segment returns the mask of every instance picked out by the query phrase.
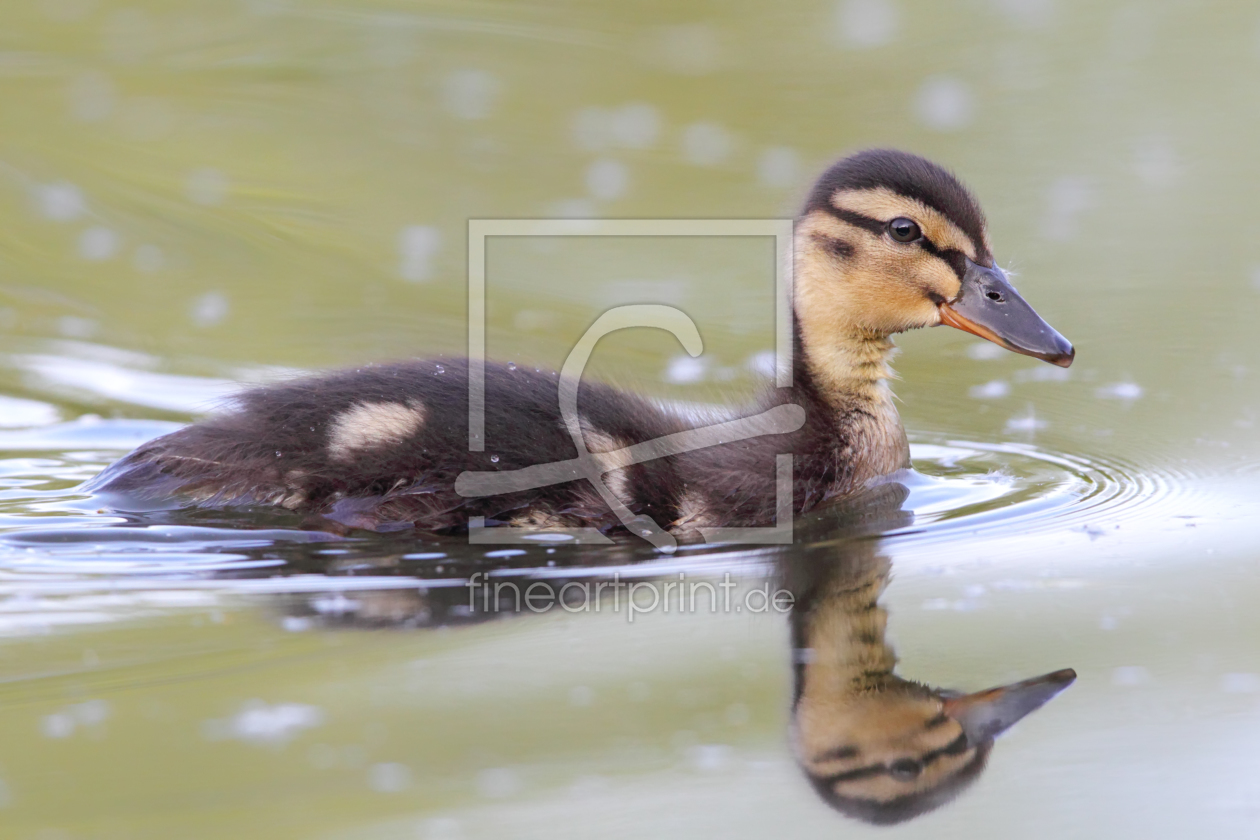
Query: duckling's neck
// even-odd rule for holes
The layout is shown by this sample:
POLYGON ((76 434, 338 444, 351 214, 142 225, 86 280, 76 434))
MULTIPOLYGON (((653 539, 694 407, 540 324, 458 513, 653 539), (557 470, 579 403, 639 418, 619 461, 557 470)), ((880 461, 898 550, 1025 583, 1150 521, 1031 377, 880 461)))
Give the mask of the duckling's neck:
POLYGON ((813 404, 809 422, 822 425, 850 443, 849 456, 854 462, 851 477, 853 489, 870 479, 909 466, 909 448, 888 380, 895 375, 888 364, 896 349, 889 336, 864 329, 853 321, 849 312, 835 311, 835 296, 810 294, 823 282, 835 283, 834 277, 810 277, 811 266, 798 264, 794 318, 795 339, 794 378, 798 398, 813 404))
POLYGON ((810 607, 798 631, 796 645, 806 650, 797 656, 806 663, 801 675, 800 696, 827 697, 837 698, 881 689, 901 680, 892 674, 896 661, 895 653, 885 642, 887 612, 876 603, 887 583, 889 563, 885 560, 859 579, 842 577, 829 583, 810 607))

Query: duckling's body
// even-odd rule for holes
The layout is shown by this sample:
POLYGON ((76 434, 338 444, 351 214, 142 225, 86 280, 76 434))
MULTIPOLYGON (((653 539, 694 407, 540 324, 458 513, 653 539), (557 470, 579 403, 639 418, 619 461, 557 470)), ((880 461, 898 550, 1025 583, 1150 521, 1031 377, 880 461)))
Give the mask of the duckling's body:
MULTIPOLYGON (((456 478, 466 471, 507 471, 574 458, 574 446, 559 411, 559 375, 525 366, 485 365, 486 451, 468 452, 468 367, 466 361, 442 359, 377 365, 255 389, 238 395, 236 408, 147 443, 111 467, 96 483, 96 490, 154 499, 180 496, 205 507, 272 505, 319 516, 348 527, 383 530, 411 527, 437 532, 461 531, 473 516, 520 526, 613 528, 619 521, 588 481, 573 481, 516 493, 464 498, 455 491, 456 478)), ((578 402, 584 441, 604 469, 604 482, 635 515, 647 516, 677 536, 694 536, 699 528, 775 524, 775 456, 780 453, 801 453, 795 476, 794 510, 803 511, 908 463, 908 447, 892 406, 858 402, 840 411, 820 401, 807 374, 794 388, 768 391, 763 400, 730 417, 749 416, 781 403, 805 406, 806 424, 796 432, 756 438, 624 466, 617 451, 728 417, 690 418, 633 394, 594 383, 582 383, 578 402)))
MULTIPOLYGON (((1070 363, 1071 347, 1024 305, 992 263, 979 209, 964 188, 945 171, 917 156, 878 150, 843 159, 819 180, 795 231, 794 351, 792 387, 767 389, 753 404, 728 416, 748 417, 776 406, 799 405, 805 418, 793 431, 769 434, 631 464, 624 448, 714 422, 714 418, 690 419, 631 393, 584 381, 578 391, 578 414, 586 447, 594 455, 609 490, 633 515, 649 518, 678 537, 695 537, 700 528, 773 525, 776 511, 776 455, 793 455, 793 508, 798 513, 862 487, 870 479, 909 466, 909 449, 887 382, 892 333, 946 322, 1057 363, 1070 363), (1011 314, 1022 328, 1006 329, 1011 314), (996 315, 986 310, 1011 303, 996 315)), ((356 528, 449 532, 467 528, 470 517, 542 528, 584 526, 607 530, 622 521, 588 481, 578 480, 505 494, 467 497, 455 491, 460 473, 506 471, 572 459, 576 448, 560 411, 560 377, 551 371, 487 364, 485 370, 485 451, 468 451, 468 363, 444 359, 385 364, 268 386, 240 394, 234 409, 147 443, 100 474, 91 489, 144 500, 178 497, 203 506, 274 505, 356 528)))

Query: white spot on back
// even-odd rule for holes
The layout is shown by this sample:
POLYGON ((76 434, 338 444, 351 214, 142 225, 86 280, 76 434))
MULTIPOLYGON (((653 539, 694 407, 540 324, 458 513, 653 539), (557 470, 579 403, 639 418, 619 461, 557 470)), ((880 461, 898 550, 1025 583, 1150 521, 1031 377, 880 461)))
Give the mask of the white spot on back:
POLYGON ((694 489, 689 489, 683 495, 678 504, 679 516, 671 525, 669 529, 671 533, 678 534, 696 531, 700 528, 716 527, 719 523, 717 517, 713 514, 707 501, 703 495, 694 489))
POLYGON ((581 424, 587 449, 591 452, 600 468, 607 487, 619 500, 628 505, 634 500, 629 485, 629 475, 625 469, 631 462, 630 456, 625 450, 627 443, 605 432, 591 427, 584 417, 581 424))
POLYGON ((420 428, 425 418, 425 412, 419 404, 406 405, 399 403, 363 403, 348 409, 333 420, 329 434, 329 454, 333 460, 345 460, 352 457, 356 451, 399 443, 420 428))

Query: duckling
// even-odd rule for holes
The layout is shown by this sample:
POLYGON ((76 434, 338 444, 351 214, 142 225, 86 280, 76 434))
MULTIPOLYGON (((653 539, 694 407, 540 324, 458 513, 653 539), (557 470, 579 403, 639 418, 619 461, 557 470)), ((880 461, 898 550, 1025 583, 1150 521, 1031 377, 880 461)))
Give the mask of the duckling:
POLYGON ((704 528, 772 525, 776 520, 776 454, 793 455, 793 510, 797 514, 860 489, 870 480, 909 466, 909 448, 888 384, 893 333, 944 324, 976 334, 1014 351, 1067 367, 1074 358, 1073 346, 1033 311, 994 262, 979 204, 951 173, 923 158, 896 150, 867 150, 838 161, 817 180, 794 227, 793 363, 791 388, 768 387, 754 405, 728 413, 737 420, 790 406, 798 422, 752 437, 638 462, 628 448, 688 432, 695 425, 662 405, 604 385, 583 382, 577 400, 581 438, 604 484, 580 480, 489 495, 461 495, 460 474, 513 471, 574 458, 576 445, 560 409, 561 377, 520 365, 484 365, 485 452, 468 451, 469 365, 463 360, 418 360, 371 366, 257 388, 238 395, 233 409, 146 443, 105 470, 86 489, 110 495, 121 510, 174 502, 206 507, 271 505, 306 514, 326 527, 459 533, 477 516, 487 524, 617 529, 632 516, 672 539, 697 539, 704 528))
POLYGON ((895 675, 896 655, 884 639, 888 615, 878 601, 888 582, 891 561, 877 550, 877 541, 859 539, 843 542, 838 555, 819 557, 817 552, 787 554, 787 583, 795 598, 790 618, 795 670, 791 718, 793 749, 797 762, 820 797, 841 814, 876 824, 891 824, 911 819, 946 804, 969 786, 984 770, 996 737, 1061 692, 1076 679, 1073 669, 1062 669, 1031 679, 970 694, 937 689, 895 675))

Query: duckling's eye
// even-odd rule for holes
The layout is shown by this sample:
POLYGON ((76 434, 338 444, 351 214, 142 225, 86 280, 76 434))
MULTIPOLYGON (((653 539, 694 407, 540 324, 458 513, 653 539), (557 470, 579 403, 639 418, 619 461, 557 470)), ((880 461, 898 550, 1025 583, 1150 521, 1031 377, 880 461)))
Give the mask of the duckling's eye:
POLYGON ((921 237, 921 230, 917 223, 908 218, 903 217, 899 217, 888 223, 888 230, 891 237, 896 241, 906 243, 913 242, 921 237))
POLYGON ((889 774, 895 779, 907 781, 917 778, 923 771, 924 767, 923 763, 918 760, 907 758, 895 760, 888 768, 889 774))

